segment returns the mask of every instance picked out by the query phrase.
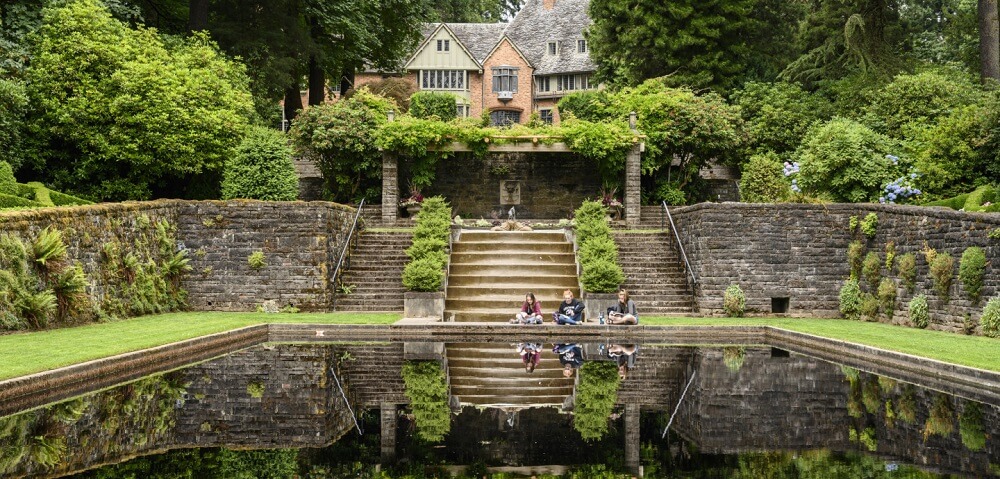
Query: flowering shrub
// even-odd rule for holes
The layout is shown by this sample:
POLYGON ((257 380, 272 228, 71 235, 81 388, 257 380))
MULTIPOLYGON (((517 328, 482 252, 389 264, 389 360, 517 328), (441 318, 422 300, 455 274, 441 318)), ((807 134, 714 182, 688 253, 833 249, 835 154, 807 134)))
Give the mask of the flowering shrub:
POLYGON ((798 184, 798 178, 792 178, 793 176, 798 174, 800 170, 799 163, 797 162, 785 162, 783 172, 785 177, 791 178, 791 190, 795 193, 801 193, 801 189, 798 184))
MULTIPOLYGON (((883 189, 883 195, 879 197, 879 202, 883 204, 894 204, 916 196, 922 194, 921 190, 915 187, 913 183, 920 176, 916 171, 911 168, 910 172, 906 175, 899 177, 885 185, 883 189)), ((899 165, 899 157, 892 155, 888 155, 885 157, 895 165, 899 165)))

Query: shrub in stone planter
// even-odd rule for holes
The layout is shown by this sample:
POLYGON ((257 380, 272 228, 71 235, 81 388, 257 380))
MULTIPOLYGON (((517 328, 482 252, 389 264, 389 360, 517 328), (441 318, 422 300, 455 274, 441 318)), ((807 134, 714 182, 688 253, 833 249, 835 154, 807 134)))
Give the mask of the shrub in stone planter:
POLYGON ((607 222, 607 210, 600 201, 585 201, 574 213, 576 222, 575 231, 578 244, 582 245, 588 242, 591 238, 600 237, 611 237, 611 229, 607 222))
POLYGON ((406 254, 413 260, 431 257, 436 259, 442 264, 447 263, 447 256, 445 252, 448 243, 438 238, 423 238, 425 239, 415 240, 411 246, 406 250, 406 254))
POLYGON ((727 316, 732 317, 742 317, 745 312, 745 305, 746 301, 744 293, 738 284, 732 283, 725 291, 723 301, 723 308, 727 316))
POLYGON ((986 264, 986 258, 984 250, 978 247, 970 247, 965 250, 960 260, 959 273, 959 278, 968 297, 975 303, 979 301, 983 286, 983 280, 986 264))
POLYGON ((980 324, 984 335, 995 338, 1000 337, 1000 295, 989 300, 984 308, 980 320, 980 324))
POLYGON ((926 295, 920 294, 911 299, 908 309, 910 322, 913 327, 924 329, 929 325, 929 310, 926 295))
POLYGON ((861 290, 857 279, 847 279, 840 290, 839 297, 839 308, 842 315, 847 319, 858 319, 861 305, 861 290))
POLYGON ((850 243, 848 247, 847 256, 852 278, 860 278, 865 248, 861 241, 855 240, 850 243))
POLYGON ((872 291, 877 289, 881 275, 882 260, 877 252, 871 251, 865 257, 862 266, 862 276, 868 283, 872 291))
POLYGON ((580 381, 576 391, 576 399, 574 409, 574 427, 586 441, 597 440, 603 437, 608 431, 608 422, 617 398, 618 389, 621 381, 619 377, 617 368, 613 362, 592 361, 584 364, 580 370, 580 381))
POLYGON ((954 259, 947 253, 939 253, 933 256, 933 260, 930 263, 930 273, 933 280, 935 290, 943 301, 948 302, 952 280, 954 275, 954 259))
POLYGON ((900 256, 897 261, 897 272, 899 277, 909 293, 914 292, 916 281, 916 256, 912 253, 907 253, 900 256))
POLYGON ((410 291, 423 292, 433 292, 441 289, 444 278, 443 264, 436 258, 429 258, 429 257, 412 261, 406 265, 402 274, 402 281, 405 288, 410 291))
POLYGON ((613 239, 609 237, 604 236, 592 238, 580 246, 579 253, 581 263, 585 263, 596 260, 602 260, 614 263, 618 262, 618 249, 613 239))
POLYGON ((625 278, 622 270, 616 263, 602 259, 596 259, 583 264, 583 271, 581 277, 581 283, 586 291, 596 293, 611 293, 616 292, 625 278))
POLYGON ((873 294, 865 292, 861 294, 861 300, 860 302, 859 311, 863 319, 867 321, 877 321, 879 312, 879 299, 873 294))
POLYGON ((889 317, 891 318, 895 309, 895 303, 897 295, 897 287, 894 281, 889 278, 883 278, 879 284, 877 291, 878 298, 881 311, 889 317))

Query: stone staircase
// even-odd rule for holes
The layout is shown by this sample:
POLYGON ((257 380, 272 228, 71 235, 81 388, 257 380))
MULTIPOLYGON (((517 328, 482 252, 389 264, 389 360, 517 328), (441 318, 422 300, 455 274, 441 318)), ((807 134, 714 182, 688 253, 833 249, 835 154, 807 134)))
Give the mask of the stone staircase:
POLYGON ((633 233, 614 231, 613 235, 619 250, 619 262, 626 277, 623 287, 628 290, 638 309, 640 316, 666 316, 689 315, 693 313, 692 298, 687 279, 671 234, 659 232, 633 233))
POLYGON ((482 344, 454 343, 446 346, 451 392, 464 405, 529 407, 562 406, 566 398, 573 393, 574 378, 564 378, 558 356, 547 347, 542 349, 540 363, 532 373, 526 373, 520 356, 513 345, 504 343, 486 343, 482 344))
POLYGON ((409 258, 404 251, 412 245, 412 232, 374 232, 362 230, 358 242, 350 254, 350 267, 342 273, 342 284, 355 287, 351 293, 345 294, 338 289, 335 300, 335 311, 403 311, 403 298, 404 290, 401 280, 402 272, 409 258))
POLYGON ((562 301, 563 291, 570 288, 578 298, 580 293, 578 283, 573 245, 565 239, 564 231, 496 232, 465 230, 453 245, 444 316, 446 321, 464 321, 507 322, 519 311, 526 293, 532 291, 541 304, 546 323, 551 321, 551 314, 558 302, 562 301))

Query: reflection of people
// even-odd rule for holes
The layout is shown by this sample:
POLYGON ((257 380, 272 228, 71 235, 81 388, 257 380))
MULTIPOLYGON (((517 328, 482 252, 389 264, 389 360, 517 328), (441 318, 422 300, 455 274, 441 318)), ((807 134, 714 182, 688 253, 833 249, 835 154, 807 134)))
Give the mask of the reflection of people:
POLYGON ((564 324, 577 325, 582 323, 582 313, 585 307, 583 303, 574 298, 572 291, 568 289, 563 292, 564 301, 560 303, 557 309, 553 314, 555 320, 557 324, 564 324))
POLYGON ((627 290, 621 289, 618 294, 618 303, 608 310, 608 323, 618 325, 633 325, 638 324, 638 316, 635 303, 630 298, 627 290))
POLYGON ((627 344, 623 345, 615 344, 608 345, 607 353, 608 357, 616 360, 618 366, 619 376, 622 380, 626 379, 629 371, 634 368, 637 355, 638 347, 633 344, 627 344))
POLYGON ((532 373, 540 362, 541 356, 542 344, 538 343, 518 343, 516 350, 520 355, 526 371, 528 373, 532 373))
POLYGON ((516 318, 510 320, 510 324, 542 324, 543 320, 540 303, 535 298, 534 293, 528 292, 525 296, 525 300, 522 306, 521 311, 517 313, 516 318))
POLYGON ((574 369, 579 369, 584 362, 583 351, 580 344, 555 344, 552 351, 559 355, 559 360, 563 367, 563 373, 564 377, 569 378, 573 376, 574 369))

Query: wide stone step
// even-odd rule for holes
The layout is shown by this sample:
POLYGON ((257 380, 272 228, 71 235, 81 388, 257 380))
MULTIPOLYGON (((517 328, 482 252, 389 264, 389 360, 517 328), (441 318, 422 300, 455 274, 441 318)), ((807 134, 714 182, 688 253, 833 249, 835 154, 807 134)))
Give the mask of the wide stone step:
POLYGON ((574 287, 578 286, 578 279, 576 275, 546 275, 527 270, 518 275, 500 274, 450 274, 448 282, 450 286, 483 286, 520 289, 529 288, 539 285, 574 287))
POLYGON ((560 376, 544 378, 535 376, 540 371, 536 368, 533 373, 528 373, 522 369, 520 377, 498 378, 472 378, 451 376, 452 394, 475 394, 477 388, 483 388, 494 392, 503 391, 507 394, 515 394, 522 392, 533 395, 544 395, 571 394, 573 389, 573 383, 560 376))
POLYGON ((490 264, 472 263, 462 263, 453 258, 450 267, 450 275, 478 275, 482 274, 501 275, 522 275, 527 274, 550 275, 576 275, 576 267, 575 262, 560 264, 542 264, 532 261, 512 261, 504 262, 500 260, 490 264))
POLYGON ((552 253, 508 251, 499 248, 495 251, 487 252, 474 252, 456 253, 452 255, 451 261, 455 263, 494 264, 508 264, 512 262, 525 262, 559 264, 575 264, 575 254, 570 252, 562 253, 552 253))
POLYGON ((562 375, 562 367, 557 359, 552 359, 555 365, 541 366, 547 360, 542 360, 533 373, 527 373, 520 358, 515 358, 515 362, 504 365, 493 366, 490 362, 479 359, 471 359, 465 360, 458 358, 449 358, 449 377, 453 379, 460 378, 474 379, 493 378, 500 378, 521 379, 528 377, 544 380, 551 379, 565 380, 562 375), (452 363, 456 361, 458 365, 452 363))
MULTIPOLYGON (((515 317, 516 313, 520 311, 519 305, 508 309, 496 309, 492 310, 486 309, 480 309, 468 311, 445 310, 444 317, 447 321, 462 322, 485 322, 504 323, 515 317)), ((544 308, 543 314, 551 323, 551 310, 546 317, 544 308)))
POLYGON ((573 253, 573 244, 564 242, 525 242, 513 243, 481 242, 466 242, 462 241, 453 244, 453 253, 457 254, 462 253, 488 252, 492 254, 511 253, 573 253))
POLYGON ((565 400, 567 396, 542 396, 528 397, 516 395, 505 396, 489 395, 469 395, 461 396, 457 395, 461 404, 475 406, 528 406, 532 407, 561 406, 565 400))
MULTIPOLYGON (((509 305, 512 318, 514 313, 520 310, 522 302, 521 297, 510 295, 505 296, 483 296, 456 298, 447 298, 445 302, 445 310, 462 311, 482 309, 492 309, 501 306, 509 305)), ((543 308, 543 314, 551 314, 555 306, 561 300, 553 297, 540 297, 536 295, 536 297, 542 304, 543 308)))
POLYGON ((527 292, 532 292, 538 300, 542 298, 551 299, 560 298, 566 289, 577 292, 578 288, 576 284, 563 286, 533 285, 517 285, 511 286, 503 285, 497 286, 493 285, 485 286, 456 286, 449 283, 446 299, 462 299, 487 297, 506 298, 509 302, 512 295, 515 301, 521 302, 527 292))
POLYGON ((460 234, 460 242, 501 242, 505 243, 546 241, 551 242, 565 242, 566 238, 563 230, 538 231, 524 232, 498 232, 478 230, 463 230, 460 234))

